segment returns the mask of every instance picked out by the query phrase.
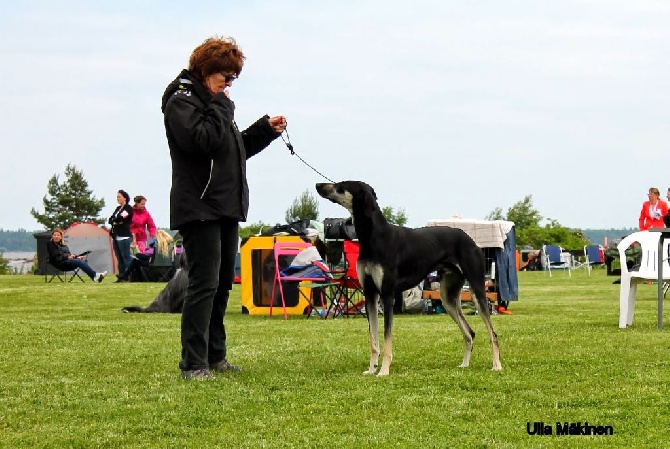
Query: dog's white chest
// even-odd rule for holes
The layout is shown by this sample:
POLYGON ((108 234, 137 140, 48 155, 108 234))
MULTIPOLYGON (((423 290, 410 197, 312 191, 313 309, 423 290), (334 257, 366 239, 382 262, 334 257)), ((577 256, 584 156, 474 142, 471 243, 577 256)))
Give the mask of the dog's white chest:
POLYGON ((376 263, 366 262, 361 262, 359 261, 357 265, 357 270, 361 282, 364 283, 364 279, 368 276, 370 276, 378 290, 380 290, 382 284, 383 276, 383 269, 380 265, 376 263))

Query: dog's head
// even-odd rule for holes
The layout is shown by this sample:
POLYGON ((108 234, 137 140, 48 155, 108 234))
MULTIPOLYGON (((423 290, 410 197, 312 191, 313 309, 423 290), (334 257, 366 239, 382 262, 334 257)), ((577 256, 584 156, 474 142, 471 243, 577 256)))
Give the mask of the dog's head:
POLYGON ((373 210, 378 208, 376 201, 377 197, 373 188, 364 182, 358 181, 344 181, 336 183, 320 183, 316 184, 316 190, 320 196, 344 207, 353 215, 354 211, 355 205, 360 205, 366 210, 373 210))

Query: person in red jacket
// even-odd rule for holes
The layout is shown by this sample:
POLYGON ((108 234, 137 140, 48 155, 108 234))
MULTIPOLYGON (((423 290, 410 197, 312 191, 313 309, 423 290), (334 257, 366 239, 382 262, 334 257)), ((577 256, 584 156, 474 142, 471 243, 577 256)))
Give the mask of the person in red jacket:
POLYGON ((141 195, 134 196, 133 215, 131 225, 131 232, 133 235, 133 240, 132 247, 137 250, 138 253, 144 253, 148 246, 147 244, 148 238, 155 238, 157 229, 152 217, 146 208, 147 199, 141 195))
POLYGON ((660 199, 660 193, 658 189, 654 187, 649 189, 648 197, 649 199, 643 203, 639 218, 639 226, 640 230, 647 230, 651 228, 665 228, 664 218, 668 213, 668 206, 666 202, 660 199))

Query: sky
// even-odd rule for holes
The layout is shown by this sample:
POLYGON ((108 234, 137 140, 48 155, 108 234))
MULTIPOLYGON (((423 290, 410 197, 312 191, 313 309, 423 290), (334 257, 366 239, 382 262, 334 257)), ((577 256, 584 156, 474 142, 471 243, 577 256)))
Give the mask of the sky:
MULTIPOLYGON (((529 194, 540 215, 573 229, 634 228, 649 187, 659 187, 663 198, 670 185, 668 135, 670 125, 670 3, 664 0, 460 1, 343 0, 338 2, 274 1, 58 1, 7 2, 0 12, 0 61, 4 79, 0 107, 0 229, 42 229, 29 212, 33 207, 43 213, 48 180, 71 163, 83 172, 95 198, 104 198, 103 218, 112 214, 118 189, 148 197, 147 207, 159 227, 168 227, 171 163, 159 104, 165 87, 187 64, 191 51, 209 36, 233 36, 246 55, 245 67, 231 89, 238 124, 242 130, 264 114, 287 116, 289 137, 299 157, 331 180, 363 180, 375 188, 380 205, 404 210, 410 227, 424 226, 430 219, 453 217, 483 219, 498 207, 504 212, 529 194)), ((313 184, 327 181, 293 155, 279 138, 247 163, 250 197, 248 223, 284 223, 286 210, 305 190, 317 197, 313 184)), ((348 216, 344 209, 319 198, 319 218, 348 216)))

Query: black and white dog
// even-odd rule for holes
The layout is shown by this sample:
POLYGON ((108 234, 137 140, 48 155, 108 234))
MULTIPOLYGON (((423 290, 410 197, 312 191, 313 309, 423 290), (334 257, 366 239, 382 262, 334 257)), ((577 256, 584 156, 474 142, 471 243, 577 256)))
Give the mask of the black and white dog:
MULTIPOLYGON (((357 271, 364 292, 367 311, 375 311, 380 297, 384 310, 384 343, 382 364, 377 376, 388 376, 392 357, 392 334, 394 291, 408 289, 417 285, 431 272, 436 271, 440 274, 440 291, 443 305, 450 316, 458 325, 464 337, 466 350, 460 367, 467 367, 470 361, 475 333, 463 315, 460 299, 461 290, 466 280, 475 298, 474 303, 487 328, 492 346, 493 370, 501 370, 498 340, 490 319, 490 311, 485 292, 485 258, 483 252, 463 230, 449 227, 427 227, 414 229, 388 224, 378 205, 376 195, 372 187, 360 181, 345 181, 337 183, 316 183, 316 190, 320 196, 344 207, 351 213, 360 248, 357 271)), ((371 350, 369 368, 363 374, 374 374, 377 370, 379 354, 378 313, 368 313, 371 350)))

